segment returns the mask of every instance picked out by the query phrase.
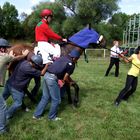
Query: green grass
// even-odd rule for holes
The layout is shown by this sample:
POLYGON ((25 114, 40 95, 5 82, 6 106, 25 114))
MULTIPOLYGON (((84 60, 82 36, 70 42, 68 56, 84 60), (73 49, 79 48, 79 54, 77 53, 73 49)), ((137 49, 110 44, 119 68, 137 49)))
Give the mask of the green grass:
MULTIPOLYGON (((77 81, 80 87, 80 106, 76 109, 72 108, 71 106, 67 104, 67 101, 63 101, 59 108, 59 112, 58 116, 62 118, 62 121, 52 122, 47 119, 48 112, 49 106, 46 110, 43 119, 38 121, 31 119, 36 106, 31 103, 28 98, 25 99, 26 103, 32 110, 28 113, 21 110, 18 110, 14 117, 9 121, 9 125, 10 131, 8 135, 0 136, 0 140, 139 140, 140 138, 140 93, 139 95, 140 88, 139 83, 137 90, 134 95, 130 98, 128 102, 122 102, 118 108, 113 105, 114 100, 124 85, 126 76, 129 66, 121 63, 120 66, 120 74, 118 78, 114 77, 114 67, 111 71, 109 77, 104 77, 105 72, 108 66, 109 60, 90 60, 88 64, 83 61, 79 61, 78 66, 75 71, 72 77, 77 81)), ((11 97, 7 102, 10 104, 12 103, 11 97)), ((41 91, 39 92, 40 96, 41 96, 41 91)))

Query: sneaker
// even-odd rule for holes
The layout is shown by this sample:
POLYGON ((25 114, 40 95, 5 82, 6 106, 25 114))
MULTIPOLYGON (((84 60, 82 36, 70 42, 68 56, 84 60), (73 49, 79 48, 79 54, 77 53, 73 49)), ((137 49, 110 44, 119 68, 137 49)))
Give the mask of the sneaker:
POLYGON ((36 120, 41 120, 43 118, 34 116, 32 118, 36 120))
POLYGON ((14 117, 12 116, 6 115, 6 119, 9 120, 10 119, 14 117))
POLYGON ((62 119, 62 118, 57 117, 54 119, 49 119, 53 121, 58 121, 62 119))
POLYGON ((117 108, 118 107, 120 103, 120 102, 115 101, 114 104, 117 108))
POLYGON ((29 112, 31 110, 27 107, 26 106, 25 112, 29 112))

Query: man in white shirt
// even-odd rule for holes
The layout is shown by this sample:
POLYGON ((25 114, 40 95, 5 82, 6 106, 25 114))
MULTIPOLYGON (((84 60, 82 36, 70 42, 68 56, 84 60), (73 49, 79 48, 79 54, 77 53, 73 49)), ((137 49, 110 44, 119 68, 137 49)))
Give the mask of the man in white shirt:
POLYGON ((117 40, 113 41, 113 45, 115 45, 111 48, 110 59, 110 63, 105 75, 106 76, 108 76, 109 73, 114 64, 115 64, 116 67, 115 72, 115 77, 118 77, 119 75, 119 54, 123 53, 122 52, 119 48, 119 41, 115 41, 117 40))

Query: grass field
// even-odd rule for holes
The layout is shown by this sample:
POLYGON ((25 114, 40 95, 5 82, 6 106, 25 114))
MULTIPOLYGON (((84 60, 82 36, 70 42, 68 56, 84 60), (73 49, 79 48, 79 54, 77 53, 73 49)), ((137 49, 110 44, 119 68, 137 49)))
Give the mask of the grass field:
MULTIPOLYGON (((88 64, 81 60, 78 65, 72 77, 77 81, 80 87, 80 106, 76 109, 72 108, 71 106, 67 104, 67 101, 63 101, 59 109, 59 116, 62 120, 55 122, 47 120, 48 111, 48 107, 42 120, 37 121, 32 119, 33 112, 36 106, 31 103, 27 97, 26 100, 26 104, 31 108, 31 112, 25 112, 21 110, 18 110, 14 117, 9 121, 9 125, 10 130, 9 134, 3 135, 5 136, 0 136, 0 140, 140 140, 140 88, 139 84, 134 96, 130 98, 128 102, 122 102, 119 107, 115 107, 113 103, 120 90, 123 88, 125 81, 126 76, 129 66, 125 64, 120 63, 120 74, 118 78, 114 77, 114 68, 108 77, 104 77, 105 72, 108 66, 109 60, 90 60, 88 64)), ((7 101, 10 105, 12 101, 10 97, 7 101)), ((41 95, 41 90, 39 94, 41 95)))

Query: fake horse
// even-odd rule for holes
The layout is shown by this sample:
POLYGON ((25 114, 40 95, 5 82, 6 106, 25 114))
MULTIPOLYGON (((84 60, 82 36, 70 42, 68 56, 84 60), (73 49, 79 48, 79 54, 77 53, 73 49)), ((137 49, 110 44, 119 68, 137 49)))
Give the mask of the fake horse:
MULTIPOLYGON (((60 46, 61 52, 61 56, 64 56, 69 54, 73 49, 77 49, 80 53, 81 55, 84 51, 91 43, 97 46, 105 46, 105 41, 102 36, 99 35, 95 30, 87 28, 84 29, 75 34, 71 37, 70 37, 68 42, 60 44, 61 48, 60 46)), ((74 106, 78 106, 77 105, 79 101, 79 87, 77 83, 75 81, 71 86, 74 88, 75 92, 74 97, 72 98, 70 90, 70 85, 66 85, 66 91, 68 95, 68 102, 73 104, 74 106)), ((10 50, 13 50, 13 52, 15 55, 19 55, 23 53, 21 52, 26 49, 33 53, 34 52, 34 48, 28 45, 22 44, 17 45, 13 46, 10 50)), ((12 70, 15 65, 16 64, 11 64, 10 68, 8 69, 12 70)))
MULTIPOLYGON (((89 28, 85 28, 72 36, 69 38, 69 42, 67 43, 62 44, 61 51, 61 56, 68 55, 71 51, 73 49, 77 49, 80 53, 81 55, 84 51, 85 60, 86 58, 85 49, 89 47, 90 44, 92 44, 92 46, 102 46, 100 47, 105 48, 106 44, 106 42, 102 35, 101 36, 94 30, 88 27, 89 28)), ((78 106, 77 105, 79 101, 79 87, 77 83, 76 82, 71 86, 74 87, 75 93, 74 98, 71 97, 72 94, 71 93, 70 86, 68 86, 66 87, 68 96, 68 99, 69 103, 73 103, 74 106, 78 106)))

